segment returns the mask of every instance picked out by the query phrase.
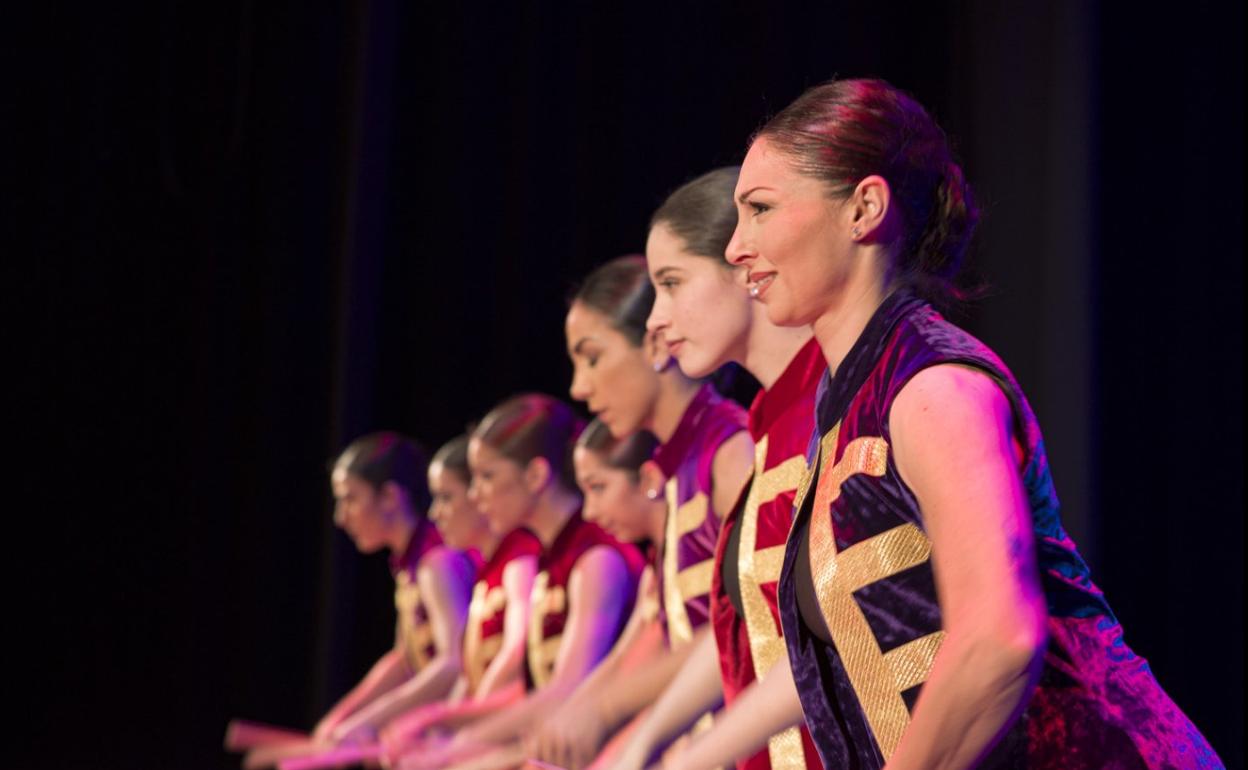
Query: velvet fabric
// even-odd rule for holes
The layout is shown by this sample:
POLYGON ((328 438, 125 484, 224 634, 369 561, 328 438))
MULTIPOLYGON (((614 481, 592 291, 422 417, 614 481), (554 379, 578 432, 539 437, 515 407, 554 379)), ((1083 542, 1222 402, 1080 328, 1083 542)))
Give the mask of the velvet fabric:
POLYGON ((656 571, 660 602, 660 618, 670 646, 678 646, 690 640, 693 631, 708 622, 710 614, 710 590, 716 549, 723 513, 712 509, 712 465, 717 450, 730 437, 747 428, 747 415, 738 404, 722 397, 708 384, 702 386, 686 409, 673 435, 655 451, 654 459, 667 478, 665 492, 668 505, 665 524, 665 534, 656 571))
POLYGON ((526 557, 538 560, 543 550, 540 540, 530 530, 520 527, 503 537, 490 557, 478 569, 465 630, 464 663, 471 691, 475 690, 481 678, 501 647, 507 603, 507 594, 503 583, 504 571, 513 560, 526 557))
MULTIPOLYGON (((756 446, 755 474, 731 512, 725 517, 717 551, 711 595, 711 620, 716 640, 726 707, 757 678, 756 661, 763 666, 782 658, 781 625, 776 601, 780 562, 773 557, 783 547, 792 522, 793 504, 797 483, 806 467, 804 452, 814 424, 815 392, 826 365, 817 343, 812 339, 796 354, 770 389, 758 393, 748 412, 749 429, 756 446), (754 558, 740 559, 742 524, 747 524, 747 539, 753 539, 754 558), (741 592, 750 590, 755 596, 747 605, 741 592)), ((736 763, 739 770, 778 770, 796 767, 822 768, 808 731, 803 727, 772 740, 766 748, 736 763)))
POLYGON ((432 549, 442 545, 442 540, 436 528, 426 519, 421 518, 418 522, 403 552, 399 554, 392 553, 388 559, 390 571, 395 580, 395 603, 399 636, 404 652, 406 662, 412 674, 416 673, 437 654, 427 609, 421 597, 417 576, 421 560, 432 549))
POLYGON ((944 633, 921 511, 913 494, 899 476, 893 459, 887 415, 898 392, 925 367, 953 363, 983 370, 997 382, 1013 406, 1016 439, 1023 445, 1022 479, 1031 509, 1037 561, 1048 614, 1048 642, 1039 683, 998 745, 982 761, 981 767, 1060 768, 1214 768, 1222 765, 1206 741, 1159 687, 1146 662, 1126 646, 1118 623, 1063 526, 1038 424, 1017 383, 995 354, 912 295, 897 292, 881 305, 833 377, 825 376, 818 393, 816 432, 807 451, 813 472, 796 497, 797 516, 781 572, 780 605, 789 657, 806 718, 826 766, 881 768, 904 731, 944 633), (797 569, 803 553, 810 553, 807 571, 797 569))
POLYGON ((626 602, 613 631, 613 638, 621 632, 635 602, 638 582, 646 561, 632 544, 621 543, 596 524, 585 521, 578 510, 566 523, 549 547, 539 555, 538 573, 530 598, 530 625, 528 639, 526 678, 529 689, 542 686, 551 677, 569 610, 568 583, 579 559, 591 549, 601 546, 616 550, 624 560, 627 573, 626 602))

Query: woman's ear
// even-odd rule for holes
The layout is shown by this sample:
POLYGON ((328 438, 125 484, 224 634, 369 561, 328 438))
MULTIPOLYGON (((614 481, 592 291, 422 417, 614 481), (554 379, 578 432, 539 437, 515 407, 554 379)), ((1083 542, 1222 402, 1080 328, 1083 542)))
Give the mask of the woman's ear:
POLYGON ((652 500, 657 500, 663 498, 663 491, 666 480, 665 475, 658 465, 652 460, 646 460, 638 469, 639 484, 646 497, 652 500))
POLYGON ((656 373, 660 373, 666 370, 672 363, 672 357, 668 350, 666 345, 661 336, 661 332, 647 330, 643 340, 643 350, 648 361, 656 373))
POLYGON ((529 493, 535 495, 541 492, 551 478, 551 467, 546 458, 538 456, 532 459, 525 466, 523 474, 523 482, 526 489, 529 493))
POLYGON ((388 520, 400 511, 405 495, 404 490, 395 481, 385 481, 378 490, 378 508, 388 520))
POLYGON ((880 241, 883 233, 879 232, 885 223, 891 207, 891 190, 886 180, 878 175, 869 175, 859 182, 849 200, 850 228, 851 237, 856 241, 880 241))

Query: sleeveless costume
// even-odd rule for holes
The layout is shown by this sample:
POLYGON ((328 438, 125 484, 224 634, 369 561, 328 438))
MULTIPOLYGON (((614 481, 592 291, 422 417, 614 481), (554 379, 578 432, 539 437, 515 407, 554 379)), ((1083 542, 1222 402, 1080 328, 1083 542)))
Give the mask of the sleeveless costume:
POLYGON ((389 560, 390 570, 395 580, 395 602, 398 624, 398 634, 410 673, 415 674, 437 654, 429 617, 421 596, 417 576, 421 561, 428 552, 443 544, 437 529, 429 521, 421 519, 417 525, 403 553, 397 556, 392 554, 389 560))
MULTIPOLYGON (((805 450, 814 426, 815 391, 826 365, 817 342, 812 339, 795 355, 771 389, 759 392, 749 410, 749 429, 755 443, 755 470, 752 480, 731 513, 725 519, 717 550, 711 596, 711 618, 717 645, 726 707, 734 701, 740 692, 784 656, 784 648, 776 592, 798 484, 806 470, 805 450)), ((822 768, 807 729, 794 727, 772 737, 765 749, 737 763, 738 770, 793 770, 797 768, 822 768)))
POLYGON ((894 399, 911 377, 928 366, 953 363, 982 370, 997 382, 1013 407, 1016 437, 1023 447, 1022 479, 1031 510, 1037 563, 1048 612, 1048 644, 1039 681, 1019 717, 979 766, 1038 768, 1221 768, 1213 749, 1156 683, 1146 662, 1124 645, 1120 627, 1059 520, 1058 506, 1038 425, 1014 378, 991 351, 911 295, 896 292, 880 306, 832 379, 826 375, 818 394, 817 430, 808 450, 811 468, 796 500, 797 515, 781 573, 780 606, 789 657, 807 721, 826 766, 881 768, 898 744, 944 636, 923 518, 913 493, 900 478, 892 454, 888 418, 894 399))
POLYGON ((645 561, 634 546, 621 543, 595 524, 585 521, 578 510, 566 523, 549 547, 539 555, 538 571, 530 597, 530 615, 528 633, 526 678, 529 690, 544 686, 552 677, 569 611, 567 588, 572 571, 580 557, 595 546, 604 546, 618 551, 623 558, 629 577, 629 595, 614 630, 613 637, 618 636, 627 620, 636 595, 637 583, 645 561))
POLYGON ((747 426, 746 414, 739 405, 722 397, 707 383, 702 386, 688 406, 671 438, 655 450, 654 459, 667 478, 665 489, 667 504, 664 542, 658 553, 659 563, 656 568, 660 605, 660 618, 670 647, 678 647, 690 641, 694 630, 708 621, 715 551, 722 519, 711 510, 712 468, 715 453, 724 442, 747 426))
POLYGON ((475 692, 484 674, 502 647, 507 596, 503 581, 505 569, 515 559, 525 557, 539 558, 542 551, 541 541, 526 528, 517 528, 503 538, 490 558, 479 570, 468 611, 464 644, 464 667, 469 685, 469 692, 475 692))

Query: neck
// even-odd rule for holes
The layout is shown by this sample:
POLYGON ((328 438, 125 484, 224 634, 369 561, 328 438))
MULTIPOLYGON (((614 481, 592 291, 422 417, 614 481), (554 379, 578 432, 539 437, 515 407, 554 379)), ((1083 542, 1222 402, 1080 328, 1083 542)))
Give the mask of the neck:
POLYGON ((401 556, 407 549, 417 529, 417 522, 415 514, 407 508, 400 509, 398 520, 391 527, 386 540, 387 546, 391 552, 397 556, 401 556))
POLYGON ((552 481, 540 494, 527 523, 545 547, 550 546, 566 524, 581 508, 581 497, 565 489, 557 481, 552 481))
POLYGON ((659 544, 663 543, 666 535, 665 527, 666 523, 667 509, 667 504, 661 488, 658 500, 651 501, 650 516, 650 525, 648 529, 648 533, 652 543, 659 544))
POLYGON ((756 301, 753 305, 753 317, 744 359, 737 361, 757 379, 764 390, 770 390, 805 344, 811 339, 812 331, 810 327, 779 327, 766 318, 766 307, 756 301))
POLYGON ((836 375, 838 368, 850 349, 860 336, 873 315, 888 294, 886 277, 874 266, 885 263, 878 257, 874 259, 864 259, 859 262, 860 270, 850 276, 838 301, 830 305, 811 325, 832 375, 836 375))
POLYGON ((697 393, 701 385, 699 381, 687 378, 674 363, 659 377, 659 392, 651 419, 645 427, 651 431, 661 444, 665 444, 672 438, 685 412, 697 393))
POLYGON ((502 539, 494 534, 488 529, 488 527, 483 521, 478 532, 481 532, 479 539, 473 545, 484 561, 488 561, 495 553, 502 539))

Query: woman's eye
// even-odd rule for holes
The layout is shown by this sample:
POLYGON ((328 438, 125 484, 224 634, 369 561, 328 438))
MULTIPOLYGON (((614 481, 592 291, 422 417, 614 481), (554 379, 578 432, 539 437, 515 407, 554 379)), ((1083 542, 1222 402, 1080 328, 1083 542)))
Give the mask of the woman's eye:
POLYGON ((670 292, 671 291, 678 286, 678 281, 674 279, 668 278, 669 279, 664 279, 659 282, 659 287, 670 292))
POLYGON ((763 214, 771 208, 768 205, 754 201, 749 201, 747 205, 752 209, 755 215, 763 214))

